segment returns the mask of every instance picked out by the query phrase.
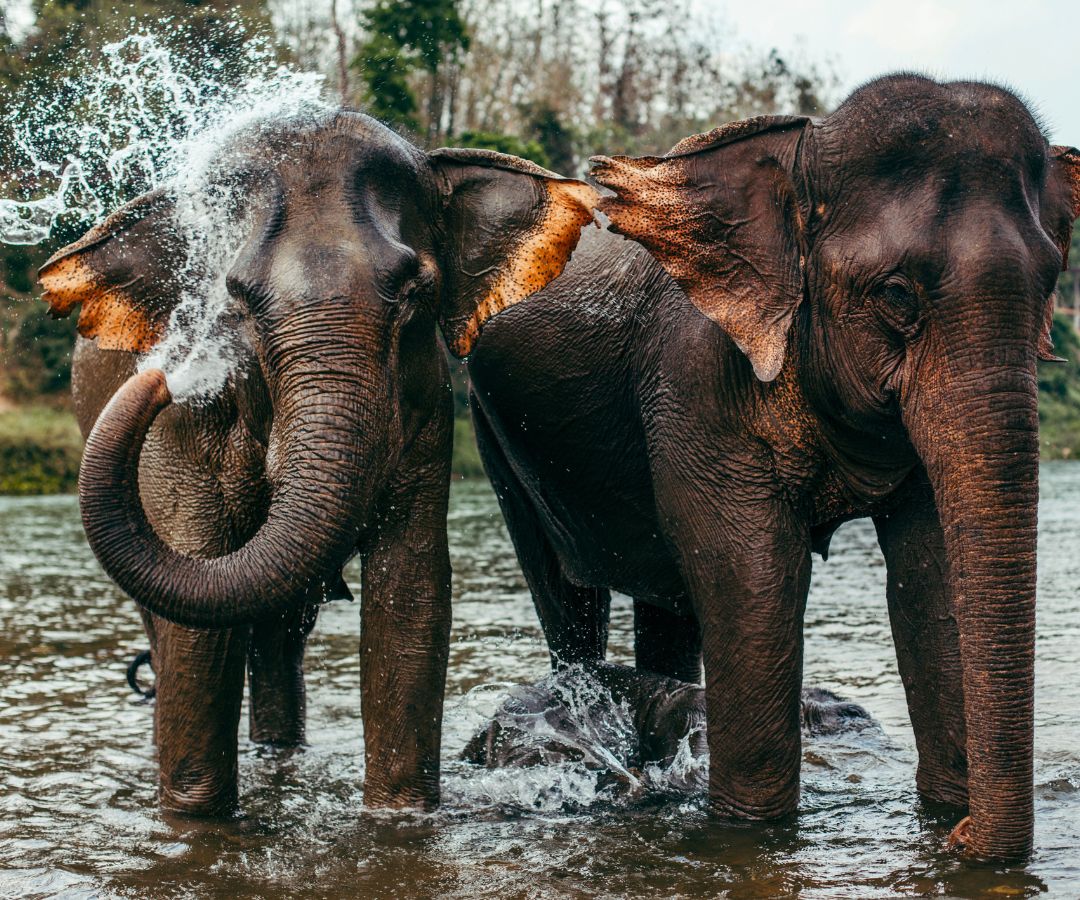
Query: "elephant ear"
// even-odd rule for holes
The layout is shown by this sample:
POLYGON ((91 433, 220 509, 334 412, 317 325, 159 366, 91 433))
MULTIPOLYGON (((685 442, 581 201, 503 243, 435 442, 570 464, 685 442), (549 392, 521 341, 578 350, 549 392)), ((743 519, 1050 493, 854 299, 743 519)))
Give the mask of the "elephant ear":
MULTIPOLYGON (((1063 205, 1066 211, 1056 222, 1045 223, 1044 227, 1062 254, 1062 271, 1068 270, 1071 240, 1074 221, 1080 217, 1080 150, 1067 146, 1051 146, 1050 151, 1050 163, 1051 183, 1065 195, 1063 205)), ((1038 356, 1043 361, 1064 361, 1055 354, 1051 336, 1053 323, 1055 294, 1051 293, 1047 301, 1042 332, 1040 336, 1038 356)))
POLYGON ((583 226, 594 221, 594 209, 600 196, 596 190, 582 181, 562 177, 520 158, 486 150, 443 148, 428 155, 439 178, 443 202, 443 292, 440 321, 448 346, 457 357, 468 356, 487 320, 540 290, 562 272, 579 241, 583 226))
POLYGON ((146 352, 161 338, 179 294, 178 269, 186 257, 184 244, 172 222, 173 200, 160 189, 132 200, 75 242, 52 256, 38 273, 52 317, 66 317, 81 302, 77 331, 86 338, 96 338, 100 349, 146 352))
POLYGON ((598 208, 610 218, 611 229, 643 245, 661 263, 700 311, 718 324, 749 359, 759 380, 772 381, 782 368, 789 328, 802 295, 801 257, 802 225, 792 178, 800 142, 809 118, 768 116, 730 123, 705 134, 687 138, 662 157, 594 157, 591 175, 616 195, 602 199, 598 208))

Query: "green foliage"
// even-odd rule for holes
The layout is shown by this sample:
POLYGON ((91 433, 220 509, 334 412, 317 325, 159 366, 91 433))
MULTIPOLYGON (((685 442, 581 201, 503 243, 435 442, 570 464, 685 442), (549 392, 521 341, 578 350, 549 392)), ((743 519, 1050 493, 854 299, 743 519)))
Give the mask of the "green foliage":
POLYGON ((23 68, 22 61, 13 43, 6 33, 0 32, 0 90, 12 93, 20 82, 23 68))
POLYGON ((457 0, 380 0, 373 7, 361 13, 361 22, 367 33, 383 37, 399 48, 402 54, 412 65, 434 73, 445 60, 453 61, 470 46, 467 27, 457 8, 457 0))
POLYGON ((377 34, 364 44, 351 66, 360 76, 366 87, 367 111, 377 118, 414 131, 419 127, 416 115, 418 109, 417 99, 407 81, 411 68, 400 47, 385 35, 377 34))
POLYGON ((1066 317, 1059 315, 1055 317, 1052 334, 1056 354, 1066 361, 1061 363, 1046 362, 1039 364, 1039 387, 1040 391, 1039 412, 1042 453, 1045 458, 1080 458, 1080 336, 1066 317))
POLYGON ((549 162, 541 163, 534 157, 528 157, 560 174, 573 174, 577 158, 575 147, 577 140, 575 132, 564 124, 557 110, 547 103, 532 104, 524 110, 527 114, 526 123, 533 136, 542 149, 549 162))
POLYGON ((1074 226, 1068 258, 1068 263, 1072 271, 1063 272, 1060 277, 1057 288, 1060 300, 1060 305, 1071 307, 1074 301, 1074 284, 1080 280, 1080 269, 1080 227, 1074 226))
POLYGON ((13 326, 4 330, 4 382, 0 387, 3 393, 17 400, 28 400, 39 396, 66 393, 70 386, 71 372, 71 355, 75 334, 75 319, 54 320, 48 317, 45 304, 36 302, 22 304, 21 315, 13 326))
POLYGON ((265 0, 237 0, 227 3, 204 0, 128 0, 121 9, 93 0, 34 0, 35 26, 27 38, 17 46, 21 72, 39 81, 70 76, 73 62, 91 65, 104 44, 119 40, 145 28, 153 29, 165 43, 181 56, 215 57, 221 61, 227 79, 231 70, 240 71, 243 45, 255 35, 271 35, 272 26, 265 0))
POLYGON ((47 407, 35 406, 0 414, 0 494, 50 494, 74 491, 76 487, 82 448, 82 439, 73 416, 68 412, 47 407))
POLYGON ((37 298, 36 271, 54 251, 76 239, 82 232, 83 226, 77 223, 64 223, 47 243, 37 246, 14 246, 0 244, 0 395, 24 402, 40 396, 66 394, 70 384, 71 353, 74 342, 76 317, 56 320, 48 317, 46 305, 37 298))
POLYGON ((454 142, 457 147, 488 149, 525 158, 530 160, 545 168, 550 168, 551 163, 545 150, 541 143, 535 140, 524 140, 520 137, 492 132, 474 131, 465 131, 456 137, 454 142))
POLYGON ((359 74, 364 85, 367 108, 371 114, 386 121, 415 131, 420 128, 416 116, 420 106, 409 77, 416 71, 427 72, 434 85, 444 64, 455 62, 470 46, 468 29, 457 8, 457 0, 378 0, 375 5, 361 12, 360 23, 368 38, 360 47, 350 67, 359 74))
POLYGON ((0 245, 2 253, 2 269, 4 281, 7 287, 14 291, 24 294, 29 294, 34 288, 34 269, 31 249, 24 246, 0 245))

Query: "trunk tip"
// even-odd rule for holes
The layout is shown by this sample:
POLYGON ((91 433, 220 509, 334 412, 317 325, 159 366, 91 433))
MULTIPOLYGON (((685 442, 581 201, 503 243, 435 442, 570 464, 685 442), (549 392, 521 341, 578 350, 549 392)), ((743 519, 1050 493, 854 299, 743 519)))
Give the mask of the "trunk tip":
POLYGON ((951 850, 965 850, 970 847, 971 841, 972 820, 970 815, 963 818, 951 831, 946 841, 946 847, 951 850))
POLYGON ((129 382, 133 388, 137 387, 149 397, 154 407, 161 408, 168 405, 172 402, 172 396, 168 387, 167 378, 163 370, 156 368, 151 368, 133 375, 129 382))

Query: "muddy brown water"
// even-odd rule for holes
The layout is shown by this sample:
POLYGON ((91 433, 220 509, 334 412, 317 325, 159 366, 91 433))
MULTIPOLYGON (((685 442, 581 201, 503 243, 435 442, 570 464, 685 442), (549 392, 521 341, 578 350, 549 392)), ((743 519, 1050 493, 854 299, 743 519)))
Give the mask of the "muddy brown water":
MULTIPOLYGON (((530 602, 489 487, 479 482, 455 484, 450 508, 455 602, 444 747, 443 806, 436 814, 376 813, 362 808, 363 763, 358 678, 358 607, 339 602, 324 609, 308 647, 309 747, 294 753, 271 752, 251 744, 241 723, 241 813, 231 821, 208 823, 169 817, 156 808, 150 708, 128 692, 123 668, 145 644, 135 609, 104 577, 84 542, 74 497, 0 500, 0 895, 26 897, 413 897, 641 897, 824 898, 1080 896, 1080 463, 1047 463, 1042 475, 1036 720, 1036 852, 1026 868, 967 865, 941 848, 950 824, 919 805, 913 788, 914 752, 885 613, 884 568, 869 522, 850 523, 837 534, 829 562, 816 560, 806 628, 806 680, 863 703, 881 723, 882 731, 805 740, 800 815, 785 825, 726 827, 706 816, 702 797, 682 795, 659 776, 645 793, 616 794, 594 773, 568 764, 524 771, 480 771, 455 759, 473 730, 505 694, 506 686, 544 676, 548 662, 530 602)), ((628 599, 615 598, 610 657, 629 662, 631 618, 628 599)))

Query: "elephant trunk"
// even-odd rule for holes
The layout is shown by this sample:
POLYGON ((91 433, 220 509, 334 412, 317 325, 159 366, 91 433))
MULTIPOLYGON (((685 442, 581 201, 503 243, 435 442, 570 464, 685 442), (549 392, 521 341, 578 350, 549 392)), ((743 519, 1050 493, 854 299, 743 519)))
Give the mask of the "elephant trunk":
POLYGON ((364 470, 362 463, 378 456, 364 438, 371 417, 361 415, 359 384, 328 386, 326 378, 298 377, 278 391, 289 402, 274 409, 281 432, 284 476, 277 485, 264 523, 245 545, 228 555, 206 560, 177 553, 158 536, 148 522, 139 497, 138 474, 140 452, 153 419, 172 401, 163 372, 154 369, 132 376, 101 413, 87 442, 78 485, 86 538, 105 570, 127 594, 156 615, 192 628, 221 628, 279 613, 304 599, 314 583, 340 568, 357 541, 372 502, 374 472, 364 470))
POLYGON ((943 531, 962 658, 970 814, 964 842, 976 856, 1006 859, 1025 857, 1033 845, 1033 724, 1038 466, 1037 384, 1033 349, 1019 343, 998 349, 998 364, 990 365, 970 352, 922 395, 907 426, 932 482, 943 531))

